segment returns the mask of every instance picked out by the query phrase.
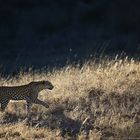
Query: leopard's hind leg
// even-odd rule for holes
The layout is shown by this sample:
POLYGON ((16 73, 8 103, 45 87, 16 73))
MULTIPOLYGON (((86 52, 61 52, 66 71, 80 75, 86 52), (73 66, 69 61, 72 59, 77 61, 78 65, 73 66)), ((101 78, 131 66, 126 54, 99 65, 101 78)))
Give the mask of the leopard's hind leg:
POLYGON ((3 112, 4 112, 4 111, 7 106, 9 102, 9 99, 7 98, 1 98, 0 101, 1 106, 0 107, 0 111, 3 112))

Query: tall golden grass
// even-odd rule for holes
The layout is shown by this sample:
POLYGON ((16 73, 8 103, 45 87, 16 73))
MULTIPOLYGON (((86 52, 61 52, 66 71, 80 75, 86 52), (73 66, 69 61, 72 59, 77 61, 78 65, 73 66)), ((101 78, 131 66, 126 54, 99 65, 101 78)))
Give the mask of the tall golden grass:
POLYGON ((26 84, 32 81, 49 80, 54 84, 55 88, 51 91, 44 90, 40 94, 40 98, 50 104, 50 108, 48 109, 38 105, 33 105, 32 110, 32 119, 29 125, 25 125, 22 121, 25 117, 25 102, 10 102, 6 111, 4 114, 1 114, 1 120, 3 121, 0 125, 0 139, 16 140, 23 140, 38 139, 36 140, 56 139, 60 140, 65 139, 73 139, 82 140, 87 139, 91 140, 110 139, 122 140, 123 139, 140 139, 140 62, 135 60, 126 58, 124 59, 120 59, 116 58, 112 60, 107 59, 100 61, 97 64, 95 60, 86 62, 82 67, 78 65, 74 66, 73 65, 69 65, 59 70, 55 69, 50 72, 45 70, 41 72, 35 71, 30 70, 29 72, 25 72, 21 71, 17 78, 13 77, 1 78, 0 85, 5 85, 12 86, 26 84))

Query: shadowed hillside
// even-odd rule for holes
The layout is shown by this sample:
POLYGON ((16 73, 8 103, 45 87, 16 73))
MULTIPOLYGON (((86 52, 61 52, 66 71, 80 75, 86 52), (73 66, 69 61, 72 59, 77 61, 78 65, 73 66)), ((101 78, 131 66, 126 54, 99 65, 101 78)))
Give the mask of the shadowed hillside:
POLYGON ((3 72, 12 73, 21 67, 26 67, 33 66, 37 68, 41 68, 45 66, 57 66, 61 67, 65 65, 68 61, 72 62, 84 59, 90 57, 96 53, 94 52, 102 53, 100 52, 109 53, 118 53, 123 51, 129 53, 133 54, 135 53, 140 54, 140 48, 139 33, 140 29, 139 25, 140 21, 139 13, 140 13, 138 0, 133 1, 127 0, 121 1, 119 0, 116 2, 109 0, 66 0, 68 1, 62 0, 57 1, 55 0, 43 0, 39 1, 37 0, 31 1, 23 0, 19 1, 15 0, 0 1, 0 4, 0 63, 3 72))
POLYGON ((50 108, 48 109, 38 105, 33 105, 31 114, 32 118, 29 125, 27 125, 22 122, 25 118, 25 102, 13 102, 9 103, 8 107, 5 113, 0 115, 1 120, 0 135, 0 139, 4 140, 7 139, 11 140, 42 139, 54 139, 59 140, 63 139, 84 140, 88 139, 95 140, 100 140, 111 139, 115 140, 130 139, 136 139, 140 138, 140 67, 140 63, 132 59, 128 61, 127 57, 125 60, 114 58, 116 59, 110 60, 101 61, 97 64, 93 61, 85 63, 83 67, 75 66, 70 65, 60 70, 53 69, 53 72, 47 72, 47 75, 45 70, 41 72, 20 72, 20 75, 17 77, 0 78, 0 85, 11 85, 9 86, 26 84, 33 80, 49 80, 53 83, 55 88, 51 91, 44 90, 40 94, 40 98, 50 104, 50 108))

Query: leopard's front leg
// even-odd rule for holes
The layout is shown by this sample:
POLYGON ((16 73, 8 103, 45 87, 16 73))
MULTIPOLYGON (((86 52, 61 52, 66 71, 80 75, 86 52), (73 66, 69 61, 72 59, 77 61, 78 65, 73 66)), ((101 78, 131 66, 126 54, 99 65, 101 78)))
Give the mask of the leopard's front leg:
POLYGON ((32 102, 30 100, 26 100, 26 119, 22 122, 28 123, 29 123, 29 122, 31 119, 31 110, 32 102))
POLYGON ((31 102, 37 104, 43 105, 44 107, 49 108, 49 105, 46 103, 38 99, 38 92, 33 92, 31 95, 32 99, 31 97, 31 102))
POLYGON ((36 99, 32 101, 34 102, 32 103, 43 105, 44 107, 49 108, 49 105, 46 103, 38 99, 36 99))

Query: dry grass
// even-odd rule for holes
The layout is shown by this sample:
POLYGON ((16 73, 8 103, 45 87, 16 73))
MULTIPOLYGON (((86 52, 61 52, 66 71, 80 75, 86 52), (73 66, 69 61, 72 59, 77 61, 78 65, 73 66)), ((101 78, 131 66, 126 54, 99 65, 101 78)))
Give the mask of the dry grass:
POLYGON ((97 64, 91 61, 84 64, 82 68, 78 66, 68 66, 60 70, 54 70, 48 73, 46 71, 40 72, 34 72, 30 71, 26 73, 22 71, 17 78, 1 78, 0 85, 17 85, 26 84, 33 80, 42 80, 49 79, 53 83, 55 87, 53 91, 47 91, 45 90, 40 93, 40 99, 50 102, 50 108, 48 109, 37 105, 33 105, 32 110, 32 120, 29 126, 22 123, 22 121, 25 117, 25 102, 11 102, 8 107, 5 113, 1 115, 3 122, 0 128, 0 139, 16 140, 26 140, 35 139, 39 140, 54 139, 58 140, 67 139, 76 139, 81 140, 88 139, 92 140, 107 139, 114 139, 118 140, 127 139, 140 139, 140 63, 133 60, 124 59, 124 60, 115 58, 114 60, 108 60, 102 61, 97 64))

